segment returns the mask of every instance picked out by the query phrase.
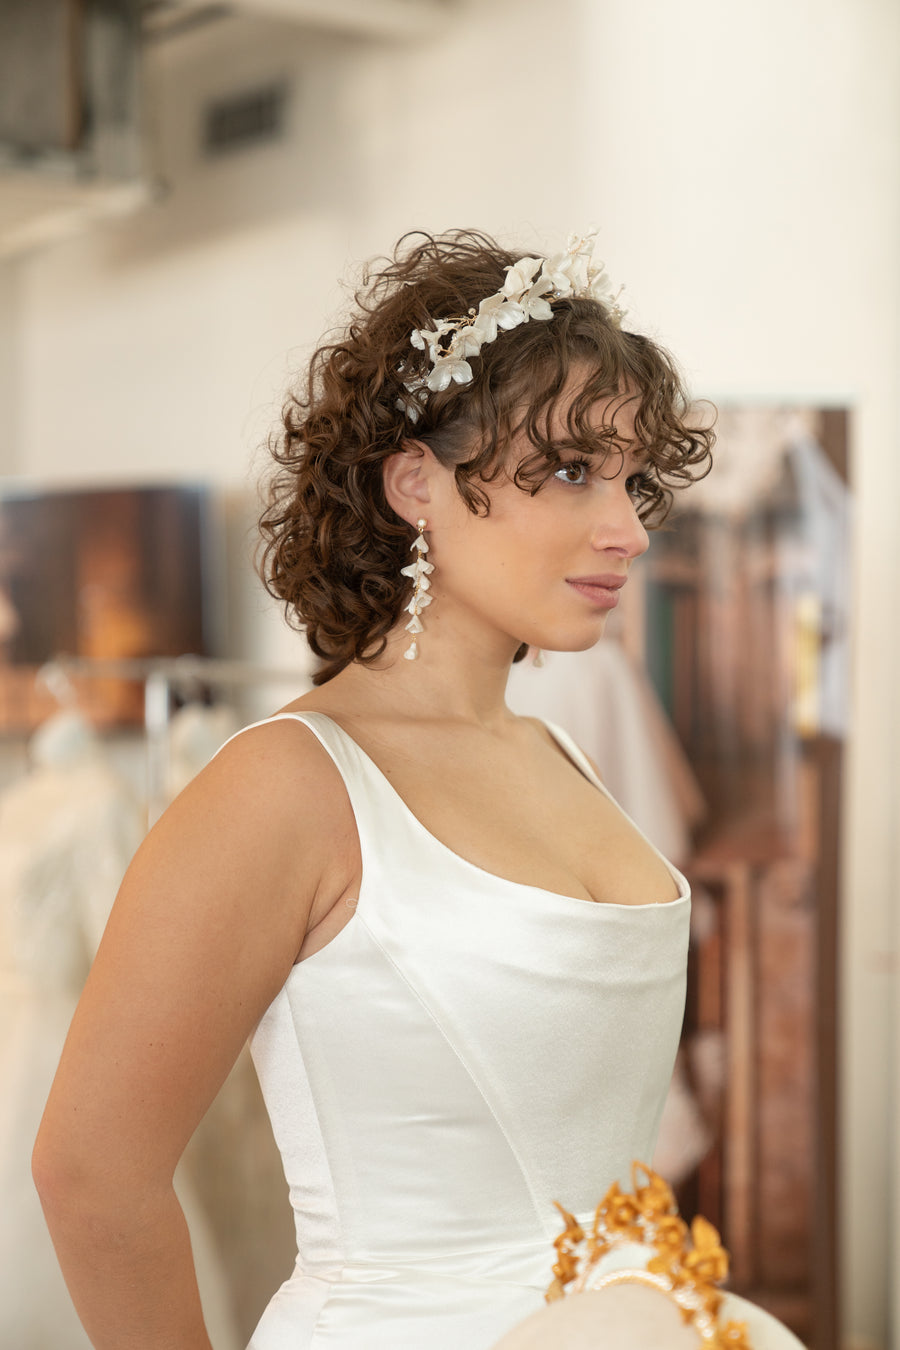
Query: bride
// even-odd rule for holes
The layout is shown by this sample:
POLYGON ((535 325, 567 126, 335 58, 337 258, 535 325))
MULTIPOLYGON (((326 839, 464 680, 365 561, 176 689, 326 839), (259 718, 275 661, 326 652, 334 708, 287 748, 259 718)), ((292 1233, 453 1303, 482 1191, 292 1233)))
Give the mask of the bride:
POLYGON ((708 470, 712 430, 690 418, 685 391, 668 354, 623 325, 620 305, 585 236, 551 258, 523 257, 472 231, 402 240, 396 256, 366 277, 346 332, 317 350, 305 385, 288 399, 263 529, 265 580, 322 661, 313 692, 231 740, 157 823, 130 866, 70 1032, 35 1149, 34 1173, 71 1294, 96 1350, 208 1350, 186 1228, 171 1183, 177 1161, 248 1036, 281 1152, 297 1223, 298 1265, 263 1313, 251 1350, 484 1350, 543 1303, 560 1198, 584 1217, 634 1159, 651 1157, 683 1012, 689 907, 688 886, 607 795, 592 765, 560 729, 509 713, 503 696, 510 667, 530 647, 575 651, 595 644, 672 492, 708 470))

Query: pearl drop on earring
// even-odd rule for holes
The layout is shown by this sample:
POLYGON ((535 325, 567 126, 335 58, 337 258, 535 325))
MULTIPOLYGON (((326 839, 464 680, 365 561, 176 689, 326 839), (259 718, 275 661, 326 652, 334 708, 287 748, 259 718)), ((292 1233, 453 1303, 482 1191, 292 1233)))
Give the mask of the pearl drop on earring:
POLYGON ((433 565, 427 561, 425 556, 429 550, 423 533, 427 526, 426 519, 419 519, 416 524, 419 532, 410 549, 417 554, 415 562, 401 569, 401 575, 409 577, 413 580, 414 586, 412 598, 406 608, 411 617, 405 628, 414 635, 410 646, 404 653, 404 659, 415 660, 418 655, 416 636, 424 630, 419 614, 432 602, 432 597, 429 593, 431 584, 429 578, 434 569, 433 565))

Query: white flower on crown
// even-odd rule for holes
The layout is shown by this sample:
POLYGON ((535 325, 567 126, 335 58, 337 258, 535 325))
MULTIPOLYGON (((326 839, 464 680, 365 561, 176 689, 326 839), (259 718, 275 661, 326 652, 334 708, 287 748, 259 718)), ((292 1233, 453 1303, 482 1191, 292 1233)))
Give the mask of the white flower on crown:
POLYGON ((539 285, 534 285, 523 297, 520 303, 527 319, 546 320, 553 318, 552 306, 545 297, 545 289, 539 285))
POLYGON ((472 325, 482 336, 482 343, 489 343, 495 341, 499 330, 509 330, 524 322, 526 318, 524 309, 517 302, 508 300, 501 291, 480 302, 477 317, 472 321, 472 325))
POLYGON ((449 354, 439 358, 424 384, 431 391, 441 391, 449 387, 450 383, 467 384, 473 381, 473 372, 469 362, 454 355, 449 354))
POLYGON ((533 285, 535 275, 544 260, 537 258, 524 258, 506 268, 506 278, 501 294, 508 298, 517 299, 533 285))
POLYGON ((618 303, 621 290, 614 292, 604 264, 593 265, 592 255, 597 229, 591 229, 585 236, 570 235, 565 251, 548 259, 525 257, 508 266, 502 290, 484 299, 465 316, 439 320, 433 329, 414 329, 409 340, 415 349, 427 352, 433 368, 426 374, 417 374, 404 381, 404 387, 412 397, 399 396, 395 404, 415 423, 428 393, 445 390, 454 382, 464 386, 475 378, 468 358, 478 356, 483 345, 495 341, 501 331, 509 330, 531 320, 544 321, 553 318, 552 300, 575 296, 590 298, 604 307, 617 327, 626 313, 618 303))

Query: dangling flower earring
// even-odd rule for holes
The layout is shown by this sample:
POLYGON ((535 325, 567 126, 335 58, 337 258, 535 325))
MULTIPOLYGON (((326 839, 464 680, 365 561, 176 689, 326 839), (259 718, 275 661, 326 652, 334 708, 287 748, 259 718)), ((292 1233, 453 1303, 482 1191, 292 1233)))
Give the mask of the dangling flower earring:
POLYGON ((418 535, 410 548, 417 553, 415 562, 400 570, 402 575, 412 578, 414 584, 413 595, 406 609, 411 615, 410 621, 406 624, 406 630, 414 634, 410 647, 404 652, 405 659, 416 660, 418 653, 416 636, 424 630, 419 616, 421 611, 431 603, 429 574, 434 570, 433 564, 426 561, 428 546, 423 533, 427 525, 425 518, 417 520, 418 535))

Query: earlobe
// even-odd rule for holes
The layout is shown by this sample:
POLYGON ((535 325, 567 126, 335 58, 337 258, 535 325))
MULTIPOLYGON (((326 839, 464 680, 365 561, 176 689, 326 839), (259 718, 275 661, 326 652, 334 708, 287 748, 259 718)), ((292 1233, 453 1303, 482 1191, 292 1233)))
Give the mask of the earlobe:
POLYGON ((431 496, 428 473, 430 453, 422 443, 414 440, 405 440, 403 444, 403 449, 389 456, 383 463, 383 480, 386 500, 393 510, 403 519, 413 525, 423 514, 423 507, 431 503, 431 496))

